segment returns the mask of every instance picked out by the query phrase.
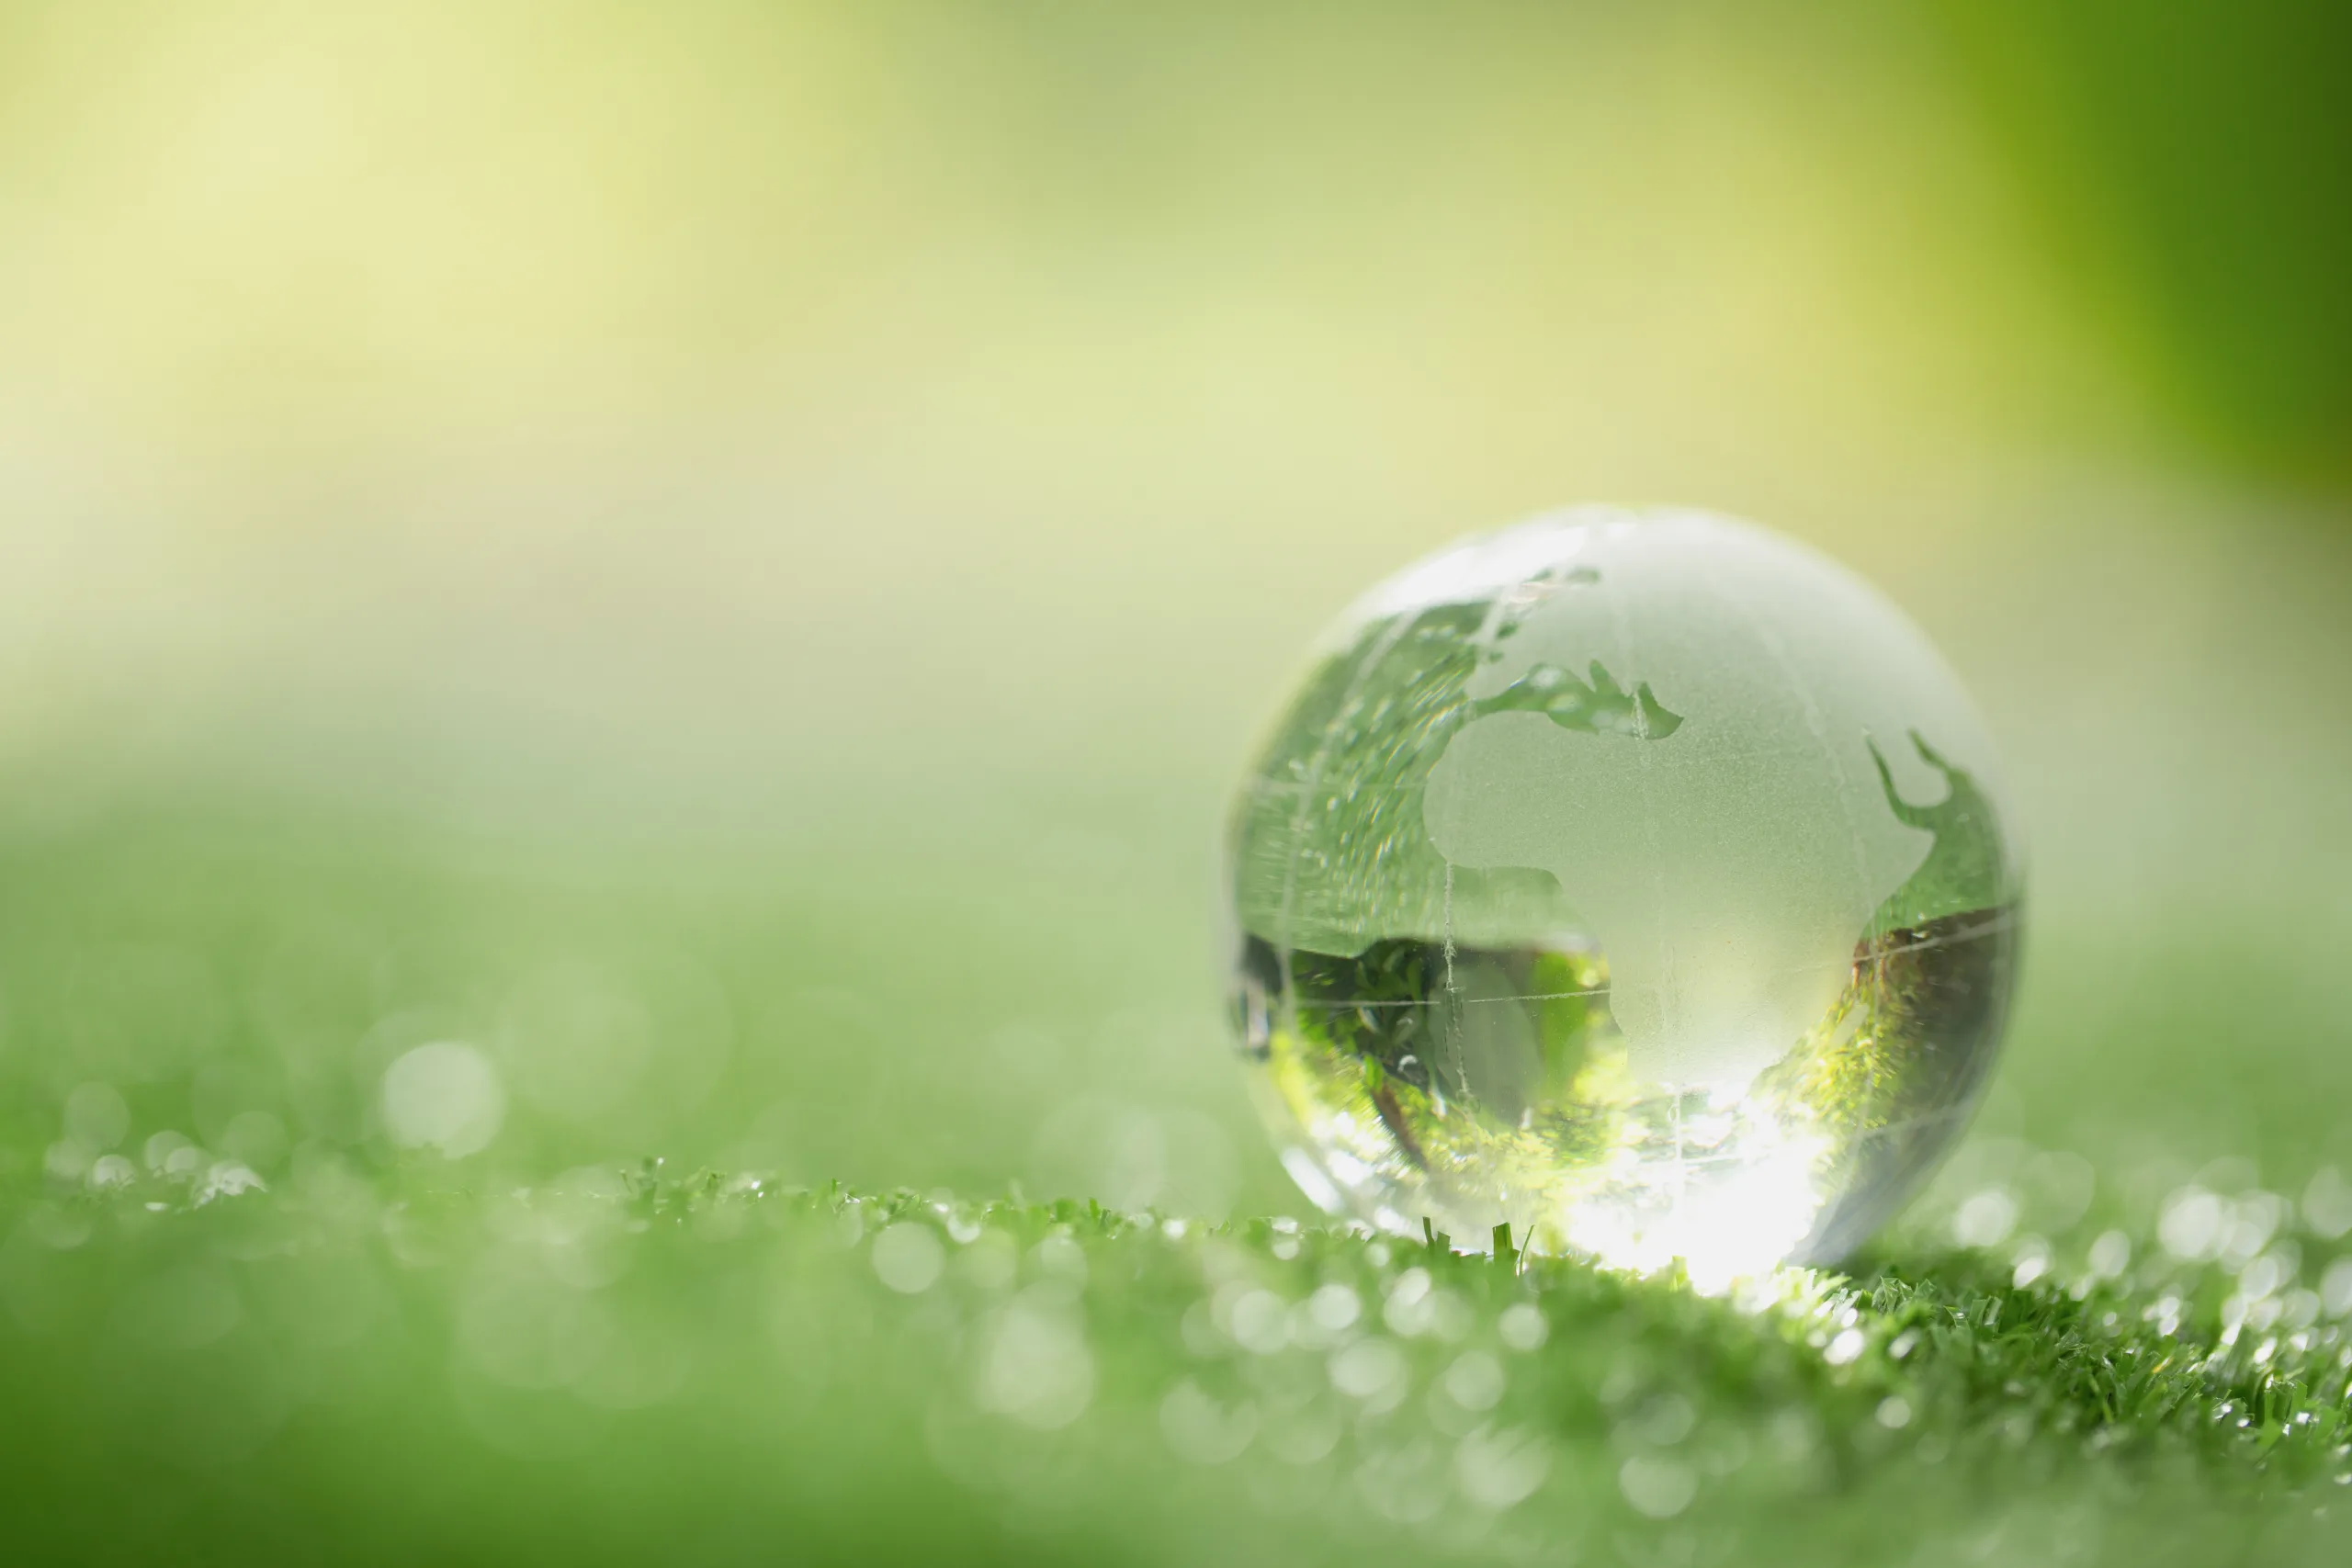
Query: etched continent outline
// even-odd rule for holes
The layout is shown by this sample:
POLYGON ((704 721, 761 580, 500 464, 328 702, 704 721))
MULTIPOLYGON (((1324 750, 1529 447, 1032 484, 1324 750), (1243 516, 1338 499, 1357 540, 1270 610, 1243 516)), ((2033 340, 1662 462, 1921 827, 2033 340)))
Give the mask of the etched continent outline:
POLYGON ((1881 671, 1859 669, 1824 627, 1825 612, 1883 615, 1871 592, 1819 558, 1757 548, 1747 531, 1696 517, 1606 529, 1583 542, 1581 586, 1533 603, 1469 678, 1475 717, 1450 735, 1427 780, 1422 819, 1431 845, 1451 864, 1470 869, 1530 868, 1550 873, 1611 964, 1611 1004, 1635 1078, 1662 1085, 1739 1087, 1788 1052, 1828 1010, 1848 976, 1856 947, 1928 860, 1938 837, 1924 813, 1905 807, 1895 773, 1919 782, 1914 799, 1953 787, 1955 765, 1922 743, 1916 756, 1879 751, 1872 734, 1973 732, 1973 716, 1893 711, 1881 671), (1551 710, 1557 696, 1599 720, 1565 723, 1551 710), (1691 549, 1705 550, 1706 572, 1687 570, 1691 549))

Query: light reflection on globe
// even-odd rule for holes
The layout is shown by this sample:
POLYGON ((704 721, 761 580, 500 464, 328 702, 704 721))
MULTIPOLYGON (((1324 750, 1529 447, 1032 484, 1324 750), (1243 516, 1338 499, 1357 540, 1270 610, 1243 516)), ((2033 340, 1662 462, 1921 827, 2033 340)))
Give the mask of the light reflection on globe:
POLYGON ((1876 592, 1814 551, 1732 519, 1690 513, 1577 509, 1454 546, 1375 587, 1332 626, 1239 794, 1231 821, 1235 1023, 1291 1169, 1313 1200, 1390 1229, 1417 1232, 1423 1217, 1476 1244, 1501 1223, 1532 1245, 1648 1270, 1679 1259, 1706 1286, 1786 1261, 1835 1259, 1875 1229, 1916 1187, 1966 1120, 1996 1051, 2014 966, 2018 886, 1993 745, 1958 682, 1918 631, 1876 592))

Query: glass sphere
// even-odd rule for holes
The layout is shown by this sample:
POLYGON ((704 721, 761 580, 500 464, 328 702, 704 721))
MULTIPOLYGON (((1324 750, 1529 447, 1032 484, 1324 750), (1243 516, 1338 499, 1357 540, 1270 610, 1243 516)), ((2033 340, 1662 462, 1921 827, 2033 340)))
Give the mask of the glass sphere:
POLYGON ((1917 629, 1873 589, 1810 548, 1719 515, 1595 508, 1573 510, 1459 544, 1374 587, 1332 626, 1239 794, 1230 822, 1234 1022, 1293 1175, 1318 1204, 1415 1235, 1423 1217, 1476 1247, 1501 1223, 1523 1244, 1648 1270, 1681 1258, 1698 1283, 1844 1254, 1894 1213, 1955 1137, 1989 1075, 2013 976, 2019 884, 1993 743, 1958 682, 1917 629))

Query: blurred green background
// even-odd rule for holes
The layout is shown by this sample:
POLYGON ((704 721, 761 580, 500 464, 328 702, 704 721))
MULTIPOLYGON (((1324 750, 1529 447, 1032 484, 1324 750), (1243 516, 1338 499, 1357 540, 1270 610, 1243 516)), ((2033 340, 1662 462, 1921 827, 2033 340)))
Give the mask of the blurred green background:
POLYGON ((1570 500, 1681 501, 1746 514, 1824 545, 1908 606, 1967 678, 2010 755, 2034 867, 2025 995, 1984 1130, 2086 1155, 2106 1179, 2239 1156, 2281 1185, 2352 1156, 2340 959, 2352 937, 2352 119, 2344 110, 2345 11, 2314 5, 1292 6, 406 4, 0 5, 0 1157, 12 1182, 67 1179, 171 1132, 281 1179, 334 1152, 393 1162, 386 1070, 427 1043, 467 1047, 441 1140, 479 1180, 653 1156, 811 1180, 1080 1195, 1206 1214, 1299 1207, 1253 1123, 1220 1032, 1215 844, 1226 792, 1312 633, 1363 584, 1454 536, 1570 500))

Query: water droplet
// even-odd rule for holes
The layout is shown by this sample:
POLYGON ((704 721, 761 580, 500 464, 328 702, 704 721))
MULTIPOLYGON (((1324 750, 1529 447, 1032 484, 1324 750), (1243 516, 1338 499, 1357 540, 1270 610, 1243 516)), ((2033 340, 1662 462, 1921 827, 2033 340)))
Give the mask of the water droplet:
POLYGON ((1257 1432, 1258 1419, 1255 1405, 1245 1399, 1228 1408, 1209 1396, 1189 1377, 1176 1384, 1163 1400, 1159 1409, 1159 1425, 1171 1450, 1189 1462, 1204 1465, 1223 1464, 1240 1456, 1257 1432))
POLYGON ((1984 1189, 1965 1200, 1955 1213, 1952 1229, 1953 1239, 1958 1245, 1969 1247, 1992 1247, 2006 1240, 2014 1229, 2019 1213, 2016 1197, 2004 1187, 1984 1189))
POLYGON ((401 1147, 434 1147, 446 1156, 457 1159, 486 1148, 500 1130, 505 1112, 505 1094, 496 1068, 486 1055, 467 1043, 440 1042, 418 1046, 395 1059, 382 1076, 382 1108, 387 1131, 401 1147))
POLYGON ((1492 1408, 1501 1400, 1507 1382, 1500 1363, 1490 1354, 1474 1349, 1454 1359, 1441 1379, 1441 1385, 1451 1399, 1464 1410, 1479 1413, 1492 1408))
POLYGON ((876 1275, 888 1289, 903 1294, 919 1294, 928 1290, 939 1279, 944 1265, 944 1250, 936 1234, 927 1224, 901 1221, 884 1228, 873 1242, 872 1261, 876 1275))
POLYGON ((1374 1411, 1391 1409, 1404 1398, 1409 1381, 1409 1368, 1399 1348, 1392 1341, 1374 1337, 1356 1341, 1334 1353, 1328 1368, 1334 1388, 1374 1411))
POLYGON ((1263 1356, 1283 1349, 1288 1342, 1288 1306, 1281 1298, 1265 1290, 1250 1290, 1241 1294, 1230 1307, 1227 1328, 1234 1341, 1244 1348, 1263 1356))
POLYGON ((1064 1295, 1033 1287, 1021 1292, 994 1320, 986 1337, 975 1394, 979 1407, 1000 1413, 1032 1427, 1048 1430, 1069 1426, 1082 1415, 1093 1398, 1096 1373, 1079 1313, 1064 1295))
POLYGON ((1464 1436, 1456 1450, 1454 1471, 1456 1483, 1465 1499, 1481 1507, 1497 1510, 1511 1507, 1533 1495, 1547 1477, 1551 1464, 1551 1443, 1540 1433, 1516 1427, 1497 1431, 1480 1430, 1464 1436))
POLYGON ((1637 1512, 1655 1519, 1668 1519, 1683 1512, 1696 1497, 1698 1477, 1690 1467, 1673 1460, 1639 1453, 1625 1461, 1620 1471, 1620 1487, 1626 1500, 1637 1512))
POLYGON ((1344 1283, 1331 1282, 1321 1286, 1310 1296, 1307 1305, 1314 1322, 1327 1332, 1337 1333, 1351 1326, 1361 1315, 1361 1301, 1355 1291, 1344 1283))
POLYGON ((1498 1319, 1498 1334, 1506 1347, 1525 1353, 1539 1348, 1548 1337, 1548 1325, 1540 1309, 1531 1303, 1521 1302, 1505 1308, 1498 1319))

